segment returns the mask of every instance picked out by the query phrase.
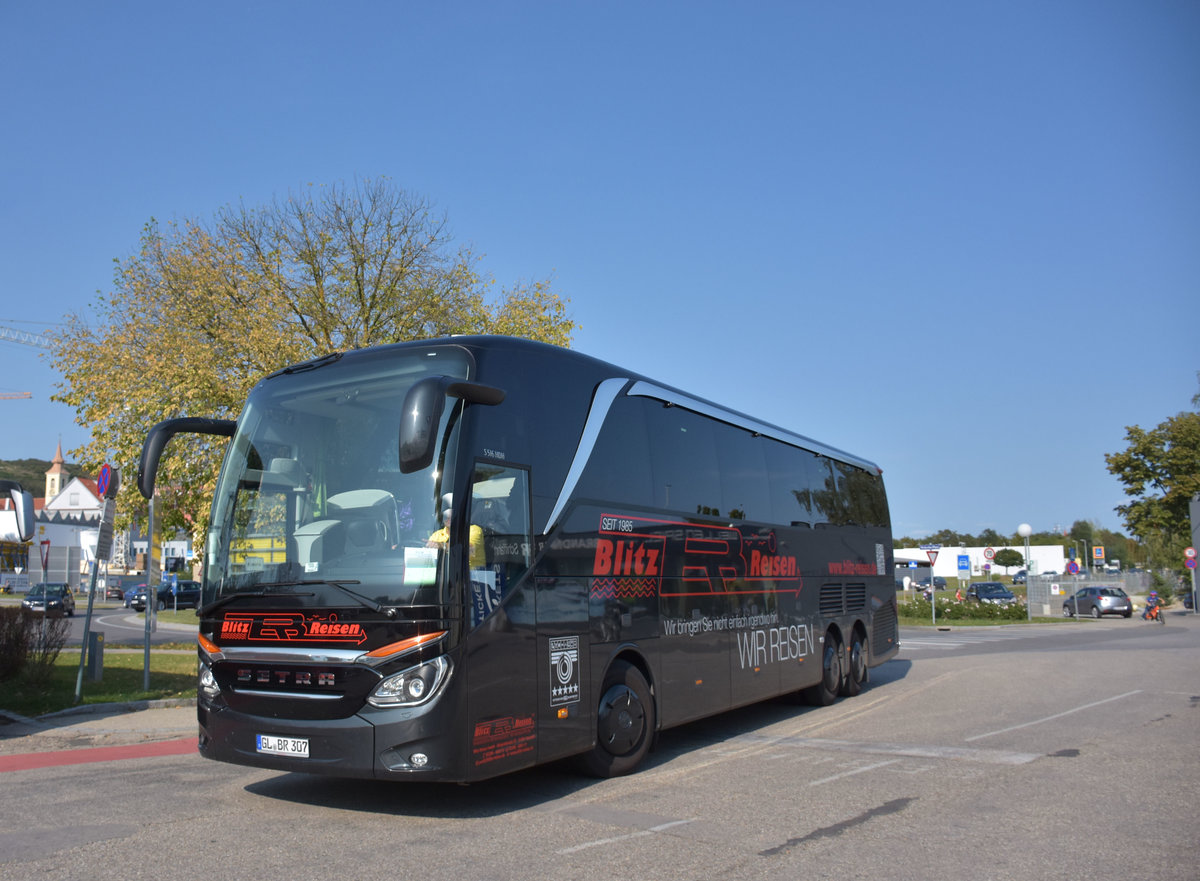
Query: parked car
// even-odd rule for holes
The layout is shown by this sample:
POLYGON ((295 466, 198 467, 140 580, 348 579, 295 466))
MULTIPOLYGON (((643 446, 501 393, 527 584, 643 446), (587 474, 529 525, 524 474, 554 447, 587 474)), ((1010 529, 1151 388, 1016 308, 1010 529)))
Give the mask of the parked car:
POLYGON ((66 583, 40 583, 30 588, 21 604, 22 608, 35 612, 64 614, 68 616, 73 616, 75 611, 75 599, 70 585, 66 583))
POLYGON ((1097 619, 1106 614, 1119 614, 1128 619, 1132 614, 1133 608, 1132 601, 1121 587, 1098 585, 1080 588, 1075 594, 1064 601, 1062 611, 1064 616, 1073 617, 1077 614, 1088 614, 1097 619))
POLYGON ((180 580, 175 584, 171 585, 165 607, 181 609, 198 607, 200 600, 200 582, 192 580, 180 580))
MULTIPOLYGON (((140 585, 131 600, 130 607, 134 610, 140 612, 146 609, 149 592, 146 585, 140 585)), ((171 593, 171 586, 167 584, 160 584, 156 592, 157 603, 156 608, 161 611, 167 607, 172 598, 171 593)))
POLYGON ((1019 584, 1026 584, 1028 574, 1027 570, 1023 569, 1013 575, 1012 582, 1014 585, 1019 584))
POLYGON ((967 588, 966 599, 996 605, 1007 605, 1015 602, 1016 598, 1012 591, 1000 582, 973 582, 967 588))
MULTIPOLYGON (((934 575, 932 582, 936 590, 945 590, 947 586, 946 578, 934 575)), ((917 590, 925 591, 929 591, 931 580, 927 576, 914 584, 917 590)))

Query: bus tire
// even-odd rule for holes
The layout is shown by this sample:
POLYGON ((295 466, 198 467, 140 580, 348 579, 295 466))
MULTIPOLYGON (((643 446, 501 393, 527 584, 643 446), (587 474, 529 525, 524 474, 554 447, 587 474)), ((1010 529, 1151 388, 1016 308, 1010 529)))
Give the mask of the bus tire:
POLYGON ((624 661, 616 661, 605 677, 596 717, 596 743, 592 750, 582 756, 582 767, 590 775, 603 778, 621 776, 632 772, 644 759, 650 748, 655 728, 655 709, 649 685, 639 669, 624 661))
POLYGON ((861 692, 868 675, 865 646, 862 637, 857 632, 852 636, 846 655, 846 669, 842 687, 840 691, 843 696, 850 697, 856 696, 861 692))
POLYGON ((814 706, 829 706, 835 702, 841 690, 844 676, 843 663, 844 650, 841 641, 831 632, 825 635, 822 657, 822 676, 819 683, 804 690, 801 695, 807 703, 814 706))

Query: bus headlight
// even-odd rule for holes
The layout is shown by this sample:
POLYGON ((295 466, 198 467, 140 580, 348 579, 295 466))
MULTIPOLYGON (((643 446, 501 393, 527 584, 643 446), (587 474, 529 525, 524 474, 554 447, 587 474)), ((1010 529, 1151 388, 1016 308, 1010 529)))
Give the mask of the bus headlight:
POLYGON ((446 656, 440 656, 432 660, 391 675, 381 680, 367 699, 369 704, 378 707, 395 707, 416 706, 431 700, 449 677, 452 665, 446 656))
POLYGON ((201 663, 200 665, 198 681, 198 690, 201 698, 211 701, 216 698, 220 691, 219 685, 216 681, 211 669, 207 664, 201 663))

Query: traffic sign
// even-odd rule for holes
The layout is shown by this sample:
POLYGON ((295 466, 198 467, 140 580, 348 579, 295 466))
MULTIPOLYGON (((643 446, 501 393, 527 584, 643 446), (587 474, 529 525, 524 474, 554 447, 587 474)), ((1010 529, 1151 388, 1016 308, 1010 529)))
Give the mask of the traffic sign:
POLYGON ((991 561, 994 557, 996 552, 993 548, 987 547, 984 551, 984 555, 985 559, 991 561))
POLYGON ((935 563, 939 552, 936 550, 928 550, 927 553, 931 566, 935 563))
POLYGON ((1190 558, 1185 561, 1185 566, 1190 569, 1195 569, 1197 564, 1196 558, 1190 558))
POLYGON ((1197 553, 1195 547, 1188 546, 1184 552, 1185 558, 1190 559, 1196 559, 1197 553))
POLYGON ((101 466, 97 482, 98 489, 102 498, 107 499, 115 498, 119 488, 119 474, 110 464, 106 463, 101 466))
POLYGON ((1078 563, 1074 560, 1071 560, 1067 566, 1067 572, 1072 575, 1078 574, 1080 568, 1078 563))

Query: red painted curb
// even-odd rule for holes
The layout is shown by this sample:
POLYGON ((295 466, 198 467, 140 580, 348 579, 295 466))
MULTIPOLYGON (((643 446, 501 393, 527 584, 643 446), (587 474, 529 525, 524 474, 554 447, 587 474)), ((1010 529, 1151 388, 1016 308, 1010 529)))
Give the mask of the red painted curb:
POLYGON ((130 745, 20 754, 0 757, 0 773, 15 771, 137 758, 182 755, 197 752, 197 740, 195 735, 180 739, 130 745))

